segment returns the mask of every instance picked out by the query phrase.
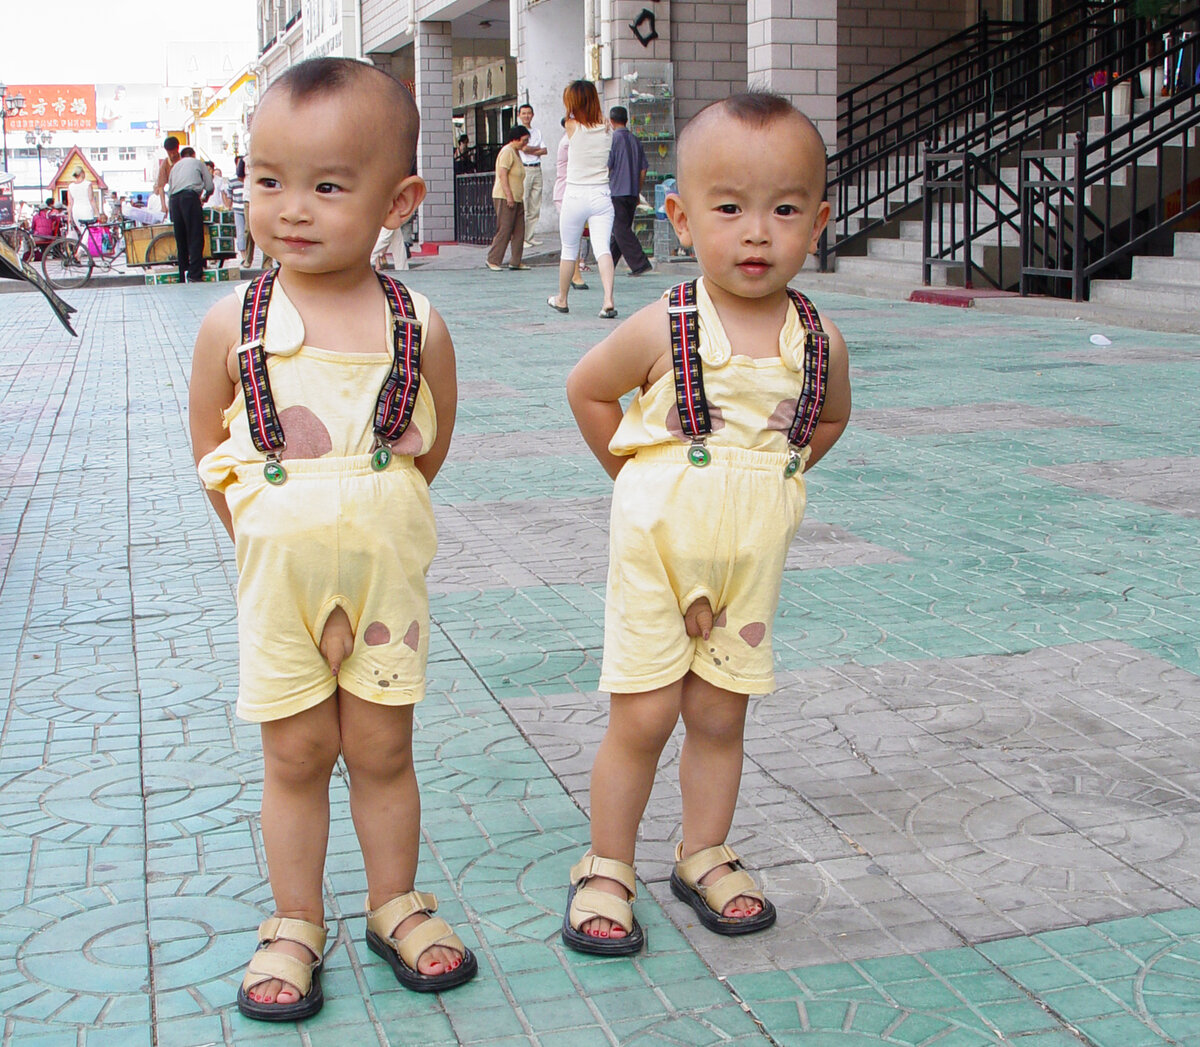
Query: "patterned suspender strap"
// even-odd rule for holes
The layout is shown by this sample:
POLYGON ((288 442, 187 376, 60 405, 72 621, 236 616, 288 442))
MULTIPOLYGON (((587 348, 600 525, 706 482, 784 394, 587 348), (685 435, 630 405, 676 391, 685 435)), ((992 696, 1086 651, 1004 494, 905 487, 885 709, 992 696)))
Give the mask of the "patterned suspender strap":
POLYGON ((668 293, 668 313, 677 409, 682 431, 692 441, 688 456, 692 464, 701 467, 707 465, 712 458, 704 445, 706 437, 711 433, 711 421, 703 385, 701 358, 699 354, 699 323, 696 299, 696 281, 689 281, 674 286, 668 293))
POLYGON ((411 296, 404 285, 383 274, 377 273, 393 315, 393 354, 392 367, 379 392, 374 421, 375 447, 372 457, 372 467, 377 470, 386 468, 393 454, 388 444, 404 433, 411 421, 420 385, 420 359, 422 330, 411 296))
POLYGON ((809 299, 798 291, 788 287, 788 293, 806 329, 802 389, 797 405, 795 416, 788 434, 790 457, 784 473, 791 477, 801 465, 799 451, 811 441, 825 401, 828 375, 829 349, 829 336, 823 331, 817 311, 809 299))
POLYGON ((251 438, 256 449, 267 456, 264 477, 275 486, 286 481, 286 472, 279 459, 279 455, 286 445, 283 429, 276 411, 269 380, 266 355, 261 336, 265 329, 267 312, 275 278, 275 270, 264 273, 251 285, 244 298, 241 323, 242 344, 238 350, 239 371, 251 438))

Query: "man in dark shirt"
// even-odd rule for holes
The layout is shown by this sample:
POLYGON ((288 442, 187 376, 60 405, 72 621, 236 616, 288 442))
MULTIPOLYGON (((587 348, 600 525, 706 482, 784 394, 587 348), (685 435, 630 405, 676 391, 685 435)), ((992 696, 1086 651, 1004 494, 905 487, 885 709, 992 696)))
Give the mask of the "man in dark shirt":
POLYGON ((652 270, 652 266, 632 229, 632 222, 643 186, 648 164, 641 142, 627 129, 628 111, 624 106, 615 106, 610 110, 609 117, 613 130, 609 159, 610 190, 614 212, 613 228, 610 246, 614 266, 624 256, 633 276, 637 276, 652 270))

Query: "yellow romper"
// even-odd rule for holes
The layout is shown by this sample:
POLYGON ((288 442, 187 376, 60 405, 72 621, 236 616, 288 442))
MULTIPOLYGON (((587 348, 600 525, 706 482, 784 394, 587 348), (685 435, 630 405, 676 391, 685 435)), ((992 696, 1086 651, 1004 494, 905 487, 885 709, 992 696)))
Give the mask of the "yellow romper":
MULTIPOLYGON (((690 671, 716 686, 741 694, 768 693, 774 688, 772 634, 786 552, 805 511, 806 495, 802 469, 787 479, 788 434, 803 385, 805 328, 790 305, 780 336, 779 356, 763 359, 735 356, 701 277, 697 285, 703 379, 713 427, 706 443, 712 461, 705 467, 692 466, 677 411, 673 372, 669 371, 634 397, 608 447, 613 454, 634 456, 619 472, 613 491, 601 689, 614 693, 639 693, 670 684, 690 671), (709 598, 716 619, 709 640, 687 636, 682 613, 700 596, 709 598)), ((806 446, 800 454, 806 464, 810 451, 806 446)))
MULTIPOLYGON (((408 429, 391 445, 394 453, 388 468, 377 472, 370 467, 377 393, 391 367, 391 312, 386 306, 379 316, 380 343, 361 353, 341 353, 305 345, 302 319, 276 281, 263 338, 273 395, 288 444, 280 456, 287 471, 286 483, 274 487, 263 477, 264 455, 253 447, 241 387, 223 417, 229 437, 200 461, 198 471, 206 487, 224 492, 233 519, 238 573, 239 717, 256 723, 293 716, 327 699, 339 685, 361 699, 385 705, 413 704, 424 697, 429 622, 425 575, 436 550, 436 531, 428 487, 412 459, 428 451, 437 435, 434 402, 426 384, 422 382, 408 429), (346 612, 355 636, 354 648, 335 679, 317 646, 327 619, 337 605, 346 612)), ((430 304, 424 296, 410 292, 420 323, 427 326, 430 304)))

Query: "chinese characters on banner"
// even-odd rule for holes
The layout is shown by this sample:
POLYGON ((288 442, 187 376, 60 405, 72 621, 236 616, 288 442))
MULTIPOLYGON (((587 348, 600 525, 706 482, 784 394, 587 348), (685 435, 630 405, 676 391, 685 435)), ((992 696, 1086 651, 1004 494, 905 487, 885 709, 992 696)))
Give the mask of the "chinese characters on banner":
POLYGON ((25 106, 18 115, 10 115, 7 122, 9 131, 39 129, 44 131, 89 130, 96 128, 96 95, 95 84, 80 85, 9 85, 7 91, 9 97, 19 93, 25 97, 25 106))

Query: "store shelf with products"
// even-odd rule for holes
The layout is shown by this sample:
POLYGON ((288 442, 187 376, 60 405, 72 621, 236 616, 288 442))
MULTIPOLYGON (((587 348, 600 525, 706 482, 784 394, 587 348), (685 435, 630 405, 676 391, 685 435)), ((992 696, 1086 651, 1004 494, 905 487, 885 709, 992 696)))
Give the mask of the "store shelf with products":
MULTIPOLYGON (((675 138, 673 64, 668 62, 628 62, 621 76, 621 103, 629 111, 629 129, 642 143, 648 163, 642 197, 651 205, 655 199, 655 187, 675 176, 675 138)), ((661 218, 656 222, 652 212, 635 217, 634 229, 648 254, 652 254, 658 248, 673 257, 686 257, 671 230, 660 230, 661 218)))

